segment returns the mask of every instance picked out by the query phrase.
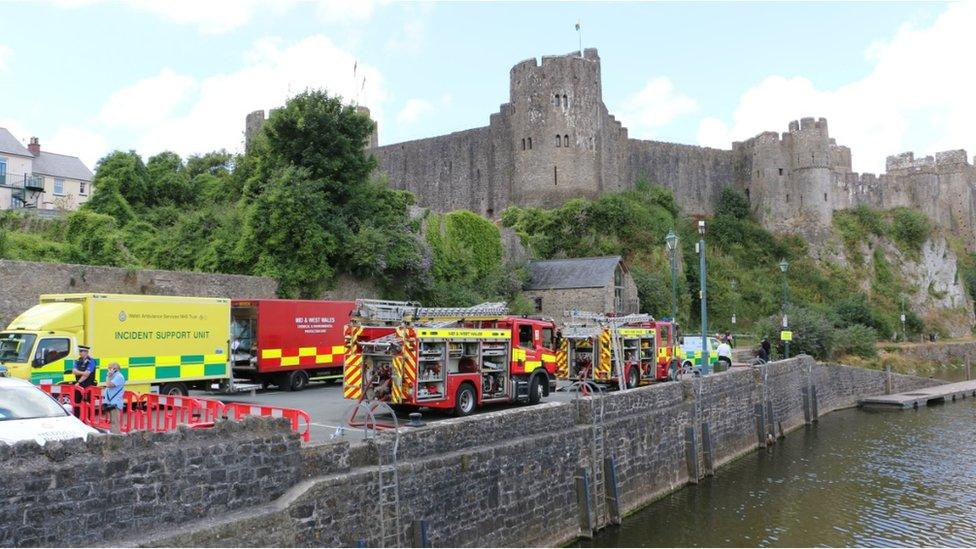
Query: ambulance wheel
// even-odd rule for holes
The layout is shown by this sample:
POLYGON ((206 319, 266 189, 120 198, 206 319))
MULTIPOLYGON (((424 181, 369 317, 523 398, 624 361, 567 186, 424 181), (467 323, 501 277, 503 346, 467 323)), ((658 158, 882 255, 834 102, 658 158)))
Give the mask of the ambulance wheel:
POLYGON ((188 390, 185 384, 181 383, 166 383, 161 386, 160 390, 160 394, 168 396, 188 396, 188 390))
POLYGON ((470 415, 474 410, 476 406, 476 396, 473 388, 470 384, 466 383, 459 387, 456 394, 454 412, 456 416, 460 417, 470 415))
POLYGON ((530 382, 528 397, 528 401, 530 405, 538 404, 542 399, 544 395, 544 389, 542 380, 542 376, 537 375, 532 378, 530 382))
POLYGON ((309 383, 309 375, 303 370, 294 370, 285 375, 284 388, 290 391, 300 391, 306 388, 309 383))
POLYGON ((636 388, 639 384, 639 372, 637 366, 631 366, 627 374, 626 383, 627 388, 630 389, 636 388))

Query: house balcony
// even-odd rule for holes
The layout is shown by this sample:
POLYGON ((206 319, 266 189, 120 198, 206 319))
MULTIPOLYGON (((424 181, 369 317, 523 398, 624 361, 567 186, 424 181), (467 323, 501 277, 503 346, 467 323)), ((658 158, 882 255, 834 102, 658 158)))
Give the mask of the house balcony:
POLYGON ((0 173, 0 186, 17 189, 23 189, 36 192, 43 192, 44 188, 43 177, 36 175, 28 174, 0 173))

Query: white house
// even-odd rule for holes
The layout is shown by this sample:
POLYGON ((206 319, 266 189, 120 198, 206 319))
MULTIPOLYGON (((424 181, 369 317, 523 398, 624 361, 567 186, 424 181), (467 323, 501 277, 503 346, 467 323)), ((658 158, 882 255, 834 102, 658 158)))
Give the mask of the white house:
POLYGON ((26 148, 7 129, 0 127, 0 209, 13 209, 26 208, 56 210, 75 210, 91 196, 93 175, 90 169, 77 157, 42 151, 38 138, 32 137, 26 148))

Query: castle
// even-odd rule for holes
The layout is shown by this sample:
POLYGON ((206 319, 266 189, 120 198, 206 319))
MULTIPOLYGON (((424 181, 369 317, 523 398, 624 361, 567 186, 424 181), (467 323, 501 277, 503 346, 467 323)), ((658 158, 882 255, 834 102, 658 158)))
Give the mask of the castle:
MULTIPOLYGON (((523 61, 510 70, 510 100, 491 115, 487 126, 429 138, 378 147, 375 131, 367 145, 392 187, 414 192, 420 205, 439 211, 466 209, 495 218, 509 205, 551 207, 576 197, 592 198, 604 193, 632 188, 639 179, 670 188, 684 213, 706 215, 711 213, 723 188, 732 187, 746 194, 759 221, 770 230, 814 234, 830 225, 832 212, 864 204, 880 208, 907 206, 917 208, 976 248, 973 220, 976 209, 976 170, 961 149, 916 160, 910 152, 888 158, 885 175, 857 174, 851 170, 851 150, 830 138, 826 119, 805 118, 790 123, 786 133, 765 132, 725 149, 632 139, 603 103, 600 58, 596 49, 523 61)), ((256 111, 247 117, 247 135, 252 135, 264 120, 264 111, 256 111)))

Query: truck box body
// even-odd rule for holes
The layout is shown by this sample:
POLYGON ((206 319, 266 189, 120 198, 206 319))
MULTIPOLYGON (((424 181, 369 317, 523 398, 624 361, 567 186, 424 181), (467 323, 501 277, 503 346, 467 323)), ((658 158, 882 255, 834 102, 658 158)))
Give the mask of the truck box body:
POLYGON ((150 385, 181 384, 183 389, 203 380, 224 380, 230 377, 228 357, 230 300, 214 298, 107 294, 49 294, 40 296, 39 304, 18 316, 0 336, 0 362, 5 363, 13 376, 28 379, 35 383, 73 382, 75 377, 70 372, 78 355, 78 345, 88 345, 98 367, 98 380, 104 381, 106 365, 118 362, 130 388, 146 390, 150 385))
POLYGON ((297 370, 306 370, 312 376, 328 373, 341 374, 345 354, 343 328, 349 321, 356 303, 352 301, 338 301, 258 299, 254 300, 233 300, 232 305, 232 344, 235 373, 242 377, 262 379, 297 370))

